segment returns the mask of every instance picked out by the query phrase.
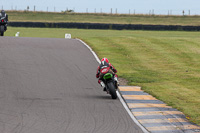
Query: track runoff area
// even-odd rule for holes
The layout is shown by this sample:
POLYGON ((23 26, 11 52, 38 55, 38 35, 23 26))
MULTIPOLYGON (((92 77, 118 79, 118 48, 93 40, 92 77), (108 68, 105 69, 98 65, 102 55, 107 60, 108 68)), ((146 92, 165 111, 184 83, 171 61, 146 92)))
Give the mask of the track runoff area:
MULTIPOLYGON (((119 86, 118 96, 121 102, 129 114, 132 119, 143 131, 143 132, 160 133, 166 132, 181 133, 190 133, 194 132, 196 133, 200 133, 200 126, 194 124, 189 122, 186 118, 186 116, 181 112, 169 106, 168 106, 163 102, 146 93, 142 90, 141 91, 141 87, 135 86, 119 86)), ((77 39, 78 40, 82 42, 85 46, 87 46, 94 56, 99 63, 101 62, 95 53, 86 43, 81 40, 77 39)))

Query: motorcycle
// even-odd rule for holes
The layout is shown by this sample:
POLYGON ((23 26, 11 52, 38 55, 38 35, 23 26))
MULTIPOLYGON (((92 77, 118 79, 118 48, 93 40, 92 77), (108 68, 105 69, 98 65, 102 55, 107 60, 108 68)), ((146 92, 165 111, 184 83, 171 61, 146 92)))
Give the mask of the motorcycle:
MULTIPOLYGON (((116 81, 114 79, 114 75, 112 73, 108 72, 105 74, 104 74, 103 78, 104 80, 106 91, 111 95, 112 99, 117 99, 117 95, 116 91, 118 87, 118 85, 116 81)), ((106 71, 108 71, 107 69, 106 71)))
POLYGON ((0 35, 3 36, 4 36, 4 32, 6 31, 6 27, 7 21, 6 23, 5 17, 1 17, 3 18, 0 18, 0 35))

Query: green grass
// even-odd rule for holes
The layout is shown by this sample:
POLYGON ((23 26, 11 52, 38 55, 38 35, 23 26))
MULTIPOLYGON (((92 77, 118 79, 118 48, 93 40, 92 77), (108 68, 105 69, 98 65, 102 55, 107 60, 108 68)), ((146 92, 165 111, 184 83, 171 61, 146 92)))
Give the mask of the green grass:
POLYGON ((72 22, 91 23, 103 23, 122 24, 142 24, 161 25, 190 25, 199 26, 200 24, 200 16, 174 16, 154 15, 138 15, 110 14, 96 14, 76 13, 57 13, 37 12, 16 12, 8 11, 7 13, 9 16, 9 21, 14 22, 20 21, 31 22, 72 22))
POLYGON ((107 57, 110 61, 118 70, 118 74, 119 76, 128 80, 130 85, 135 85, 142 86, 142 89, 171 106, 178 109, 186 114, 187 118, 191 121, 199 125, 200 125, 200 41, 199 32, 190 32, 168 31, 130 31, 124 30, 120 31, 112 30, 90 30, 68 29, 51 29, 43 28, 45 29, 29 28, 10 28, 10 26, 5 34, 8 36, 13 36, 18 31, 20 31, 20 36, 27 37, 43 37, 64 38, 64 33, 71 33, 73 38, 80 38, 90 45, 94 51, 98 54, 99 58, 107 57))

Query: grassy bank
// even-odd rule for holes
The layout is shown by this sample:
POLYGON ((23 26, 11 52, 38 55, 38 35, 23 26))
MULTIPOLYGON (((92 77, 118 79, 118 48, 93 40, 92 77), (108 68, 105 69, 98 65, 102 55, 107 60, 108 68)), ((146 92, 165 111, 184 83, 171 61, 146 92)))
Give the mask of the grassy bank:
POLYGON ((122 24, 141 24, 160 25, 190 25, 199 26, 200 24, 200 16, 178 16, 150 15, 138 15, 110 14, 97 14, 77 13, 63 13, 33 12, 22 12, 24 11, 19 12, 13 11, 15 12, 9 11, 7 13, 9 16, 9 21, 15 22, 19 21, 28 22, 71 22, 90 23, 103 23, 122 24))
POLYGON ((200 43, 199 32, 190 32, 156 31, 130 31, 122 30, 124 31, 104 30, 89 30, 67 29, 45 29, 29 28, 9 28, 5 35, 12 36, 18 31, 20 31, 20 36, 27 37, 45 37, 64 38, 64 33, 71 33, 73 38, 77 37, 82 39, 91 46, 93 50, 97 53, 100 58, 105 57, 109 58, 110 62, 118 69, 119 76, 128 80, 130 85, 135 85, 142 86, 142 89, 168 104, 169 105, 174 107, 185 113, 189 120, 200 125, 200 50, 200 43))

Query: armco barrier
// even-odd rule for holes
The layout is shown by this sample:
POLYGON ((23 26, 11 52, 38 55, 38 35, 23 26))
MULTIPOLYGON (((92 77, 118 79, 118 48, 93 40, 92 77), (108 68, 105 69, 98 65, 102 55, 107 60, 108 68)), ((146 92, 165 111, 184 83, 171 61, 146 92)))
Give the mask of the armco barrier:
POLYGON ((49 28, 70 28, 87 29, 105 29, 122 30, 165 30, 182 31, 200 31, 200 26, 189 26, 171 25, 150 25, 132 24, 112 24, 94 23, 56 23, 38 22, 10 22, 9 21, 8 26, 17 27, 32 27, 49 28))

